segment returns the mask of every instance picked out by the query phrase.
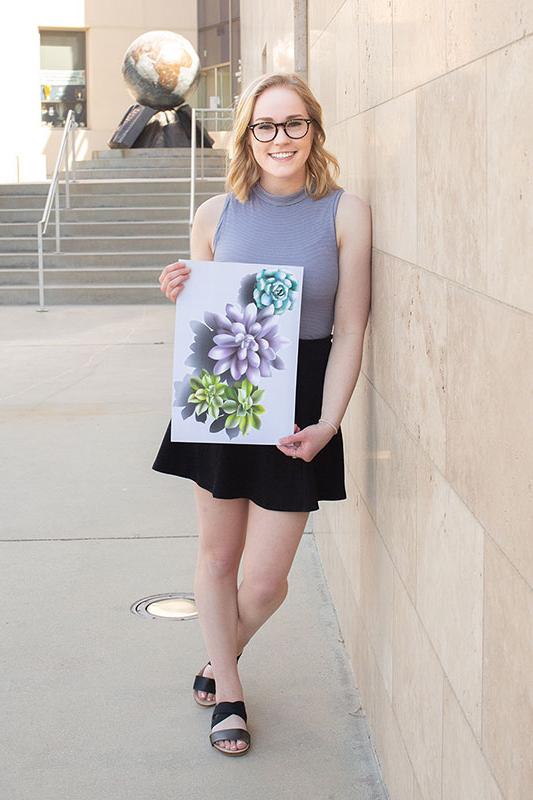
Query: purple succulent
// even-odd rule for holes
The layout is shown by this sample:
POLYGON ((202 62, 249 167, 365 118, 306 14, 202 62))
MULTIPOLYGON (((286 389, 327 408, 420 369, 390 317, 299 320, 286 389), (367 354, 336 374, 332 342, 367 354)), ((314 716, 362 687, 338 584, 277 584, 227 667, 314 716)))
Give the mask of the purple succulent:
POLYGON ((271 368, 284 369, 285 364, 276 351, 283 345, 291 341, 279 334, 273 305, 258 310, 256 303, 250 302, 244 308, 230 303, 226 304, 226 317, 215 313, 206 315, 206 320, 214 330, 213 340, 216 345, 208 351, 208 356, 217 361, 212 372, 217 376, 229 369, 234 380, 239 380, 244 374, 252 384, 257 385, 260 377, 268 377, 272 375, 271 368))

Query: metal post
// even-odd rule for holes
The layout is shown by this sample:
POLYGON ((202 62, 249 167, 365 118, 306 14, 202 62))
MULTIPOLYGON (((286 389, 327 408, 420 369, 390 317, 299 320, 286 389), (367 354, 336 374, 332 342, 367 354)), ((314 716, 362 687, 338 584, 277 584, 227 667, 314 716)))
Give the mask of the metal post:
POLYGON ((192 107, 191 126, 191 164, 190 187, 190 216, 189 221, 190 231, 191 233, 194 216, 195 181, 196 159, 196 108, 192 107))
POLYGON ((70 207, 69 196, 69 152, 71 144, 71 134, 73 128, 69 127, 66 143, 65 164, 65 207, 68 208, 70 207))
POLYGON ((60 253, 60 222, 59 199, 59 181, 56 185, 55 194, 55 215, 56 247, 56 253, 60 253))
POLYGON ((205 176, 204 169, 204 135, 206 112, 202 109, 200 113, 200 135, 201 139, 200 144, 200 160, 201 162, 200 173, 202 180, 205 176))
POLYGON ((39 292, 39 306, 38 311, 47 311, 48 309, 44 307, 44 278, 43 255, 42 221, 38 221, 38 270, 39 292))

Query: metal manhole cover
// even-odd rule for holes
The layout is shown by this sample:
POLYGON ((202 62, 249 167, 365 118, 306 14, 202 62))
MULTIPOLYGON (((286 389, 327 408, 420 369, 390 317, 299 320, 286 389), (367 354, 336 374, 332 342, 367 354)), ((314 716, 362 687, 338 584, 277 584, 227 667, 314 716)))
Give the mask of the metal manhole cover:
POLYGON ((145 618, 154 619, 167 619, 177 621, 192 619, 198 616, 194 596, 186 593, 166 593, 148 597, 135 602, 130 608, 131 612, 145 618))

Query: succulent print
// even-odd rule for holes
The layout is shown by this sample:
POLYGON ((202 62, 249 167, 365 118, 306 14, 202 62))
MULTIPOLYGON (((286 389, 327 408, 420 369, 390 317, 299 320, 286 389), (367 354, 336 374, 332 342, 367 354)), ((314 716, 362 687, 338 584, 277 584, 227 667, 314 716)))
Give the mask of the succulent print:
POLYGON ((190 379, 190 385, 193 390, 189 396, 188 401, 196 404, 195 412, 198 417, 205 411, 214 419, 218 418, 225 399, 228 388, 226 381, 222 382, 219 376, 210 374, 206 369, 202 369, 200 376, 192 376, 190 379))
POLYGON ((292 308, 294 303, 295 294, 298 287, 298 283, 292 275, 284 270, 263 269, 256 275, 256 285, 253 291, 253 298, 259 310, 273 304, 275 314, 280 314, 292 308))
POLYGON ((258 430, 261 426, 261 422, 259 415, 265 412, 265 408, 258 403, 265 391, 256 387, 245 377, 240 382, 236 383, 227 390, 227 398, 224 402, 223 409, 228 415, 225 424, 225 428, 233 428, 238 426, 242 434, 247 434, 251 426, 258 430))
POLYGON ((253 384, 258 384, 260 377, 268 377, 272 375, 271 367, 284 370, 285 364, 276 351, 283 345, 291 341, 279 334, 273 304, 259 310, 253 301, 243 308, 230 303, 226 304, 226 317, 219 314, 209 314, 205 316, 206 322, 214 328, 213 340, 216 345, 208 351, 208 356, 216 361, 213 371, 216 376, 229 370, 235 382, 244 376, 253 384))

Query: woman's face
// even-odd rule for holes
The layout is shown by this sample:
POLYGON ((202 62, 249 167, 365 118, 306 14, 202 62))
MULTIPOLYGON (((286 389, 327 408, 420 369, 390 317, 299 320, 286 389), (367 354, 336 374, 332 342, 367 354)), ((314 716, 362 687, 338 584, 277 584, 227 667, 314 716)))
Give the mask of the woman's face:
MULTIPOLYGON (((261 142, 256 139, 252 131, 248 130, 249 139, 253 154, 263 173, 262 177, 267 185, 273 188, 282 187, 298 187, 305 183, 305 163, 311 150, 313 133, 312 122, 305 137, 293 139, 286 134, 283 128, 279 127, 275 138, 267 142, 261 142), (288 158, 276 159, 272 154, 277 153, 293 153, 288 158)), ((305 104, 296 91, 286 87, 270 87, 257 98, 250 125, 267 117, 268 121, 283 122, 293 115, 304 119, 309 117, 305 104)))

